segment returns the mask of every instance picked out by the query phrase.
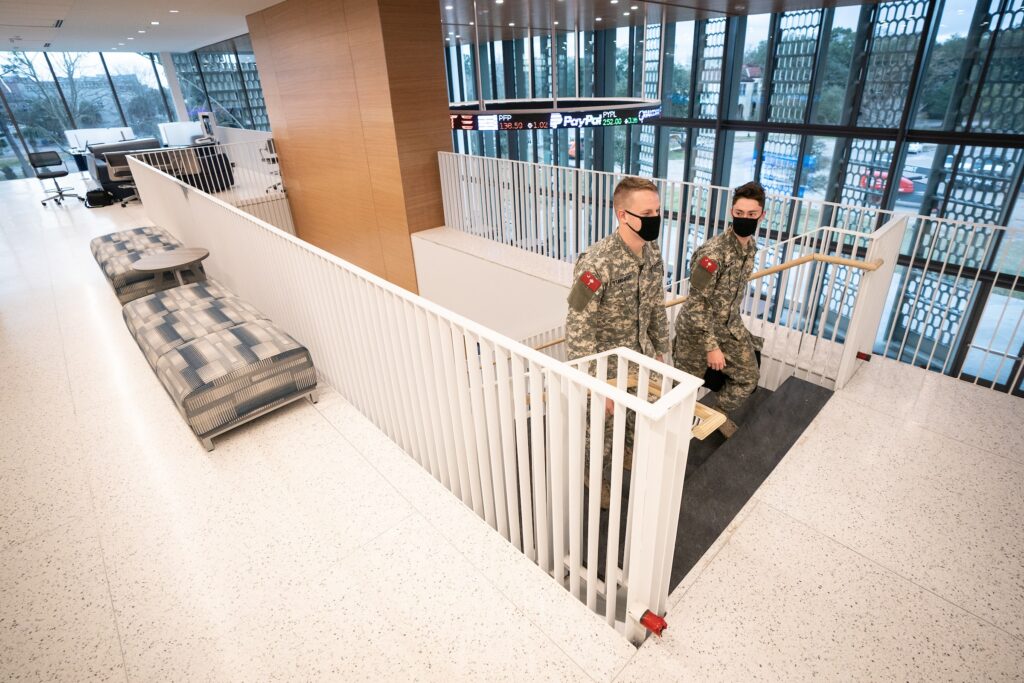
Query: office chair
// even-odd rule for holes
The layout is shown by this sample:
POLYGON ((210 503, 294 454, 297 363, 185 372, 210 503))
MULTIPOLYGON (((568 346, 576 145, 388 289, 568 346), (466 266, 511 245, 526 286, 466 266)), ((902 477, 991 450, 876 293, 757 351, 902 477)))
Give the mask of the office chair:
POLYGON ((131 194, 121 199, 120 203, 122 207, 126 207, 127 203, 140 200, 127 158, 129 154, 135 154, 135 150, 126 152, 110 152, 103 155, 107 164, 108 174, 110 181, 119 183, 116 189, 131 190, 131 194))
MULTIPOLYGON (((279 161, 275 146, 274 139, 269 139, 265 148, 260 148, 261 160, 265 163, 273 165, 278 165, 279 161)), ((280 190, 282 193, 286 191, 283 186, 283 181, 279 181, 266 188, 265 193, 268 193, 272 190, 280 190)), ((270 171, 270 175, 281 176, 279 167, 270 171)))
POLYGON ((65 162, 56 151, 45 151, 43 152, 32 152, 28 154, 30 164, 43 185, 47 196, 40 202, 44 207, 47 202, 53 200, 59 205, 65 197, 74 197, 83 202, 83 197, 76 195, 72 187, 61 187, 56 178, 65 177, 69 175, 65 162), (47 179, 53 179, 55 189, 47 189, 44 182, 47 179))

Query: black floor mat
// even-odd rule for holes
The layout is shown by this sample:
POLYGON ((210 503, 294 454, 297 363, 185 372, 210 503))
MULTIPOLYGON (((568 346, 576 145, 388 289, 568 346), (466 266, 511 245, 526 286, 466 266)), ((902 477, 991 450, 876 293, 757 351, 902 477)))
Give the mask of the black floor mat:
POLYGON ((773 393, 760 388, 733 417, 740 430, 728 441, 716 432, 703 441, 691 440, 676 544, 669 589, 674 589, 714 542, 785 455, 832 395, 831 390, 791 377, 773 393))

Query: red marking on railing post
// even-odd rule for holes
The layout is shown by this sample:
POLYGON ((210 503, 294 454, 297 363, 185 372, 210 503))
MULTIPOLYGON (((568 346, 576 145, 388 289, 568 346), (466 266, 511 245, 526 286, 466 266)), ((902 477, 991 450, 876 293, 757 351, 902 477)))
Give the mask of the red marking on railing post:
POLYGON ((640 620, 641 624, 655 635, 661 637, 662 631, 668 627, 667 623, 664 618, 646 609, 640 620))
POLYGON ((871 354, 864 352, 857 352, 856 357, 858 360, 867 361, 871 361, 871 354))

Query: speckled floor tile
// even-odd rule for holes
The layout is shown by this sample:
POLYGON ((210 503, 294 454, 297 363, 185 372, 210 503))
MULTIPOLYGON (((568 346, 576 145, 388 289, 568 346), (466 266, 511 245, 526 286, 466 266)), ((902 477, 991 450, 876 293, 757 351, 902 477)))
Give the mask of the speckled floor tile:
POLYGON ((1021 419, 1022 412, 1021 399, 967 383, 961 380, 927 372, 919 397, 913 407, 913 418, 929 429, 971 445, 1024 463, 1024 423, 1021 419))
POLYGON ((454 496, 408 455, 335 392, 331 392, 317 407, 355 441, 369 460, 453 546, 553 640, 596 680, 608 680, 636 651, 632 645, 560 586, 546 573, 454 496), (563 628, 566 622, 574 623, 574 629, 563 628))
POLYGON ((763 503, 750 513, 738 531, 667 617, 669 628, 662 639, 650 639, 616 680, 624 681, 675 680, 755 681, 852 680, 1017 680, 1024 667, 1024 643, 763 503))
POLYGON ((7 681, 125 681, 123 663, 98 540, 87 528, 66 523, 62 527, 0 551, 0 678, 7 681))
POLYGON ((836 397, 823 412, 824 421, 796 445, 758 494, 758 498, 973 613, 1020 637, 1024 635, 1024 509, 1019 504, 1024 495, 1024 466, 942 436, 911 422, 894 424, 883 414, 836 397))
POLYGON ((902 416, 909 412, 921 391, 927 372, 893 360, 876 356, 869 362, 859 362, 859 368, 848 384, 836 394, 846 399, 895 416, 902 416))
POLYGON ((33 432, 29 427, 32 423, 21 423, 0 437, 0 448, 3 452, 0 462, 0 479, 3 483, 0 492, 0 549, 50 531, 73 520, 92 517, 92 508, 83 464, 72 432, 57 425, 33 432))

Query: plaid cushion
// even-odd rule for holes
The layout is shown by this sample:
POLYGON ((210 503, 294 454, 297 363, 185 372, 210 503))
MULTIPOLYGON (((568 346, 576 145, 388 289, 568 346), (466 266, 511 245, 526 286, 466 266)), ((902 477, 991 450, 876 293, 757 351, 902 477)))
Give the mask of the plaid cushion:
POLYGON ((315 371, 307 350, 267 320, 259 320, 245 323, 211 333, 170 350, 158 359, 155 368, 158 377, 196 434, 201 436, 251 413, 274 405, 316 386, 315 371))
POLYGON ((118 245, 128 243, 133 243, 144 247, 147 242, 151 244, 155 240, 163 243, 181 247, 180 242, 167 232, 154 226, 145 226, 112 233, 95 238, 89 243, 93 255, 97 261, 101 261, 99 253, 109 254, 112 250, 116 250, 118 245))
POLYGON ((202 302, 216 299, 237 298, 213 280, 196 283, 157 292, 130 302, 124 306, 122 313, 126 323, 133 336, 137 338, 137 330, 147 323, 168 313, 192 307, 202 302))
POLYGON ((193 306, 152 316, 141 326, 133 331, 136 340, 151 366, 155 368, 159 358, 169 351, 208 334, 243 323, 259 321, 266 318, 251 305, 235 297, 220 299, 211 299, 198 302, 193 306))

